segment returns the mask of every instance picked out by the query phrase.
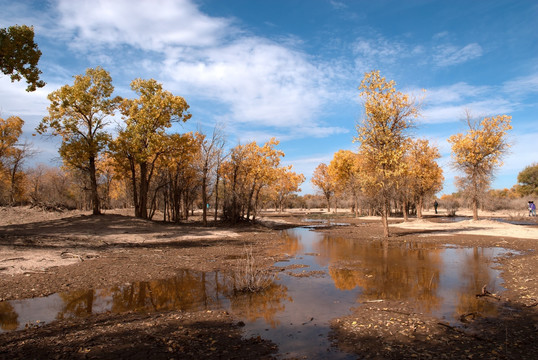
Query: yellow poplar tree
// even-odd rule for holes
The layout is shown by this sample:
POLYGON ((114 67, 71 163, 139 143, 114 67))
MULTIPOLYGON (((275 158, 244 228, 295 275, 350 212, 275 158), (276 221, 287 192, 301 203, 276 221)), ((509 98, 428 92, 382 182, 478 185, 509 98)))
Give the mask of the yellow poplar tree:
POLYGON ((326 200, 327 204, 327 211, 330 212, 330 199, 334 192, 334 185, 331 176, 330 177, 328 166, 324 163, 320 163, 315 169, 311 179, 312 184, 320 189, 324 196, 326 200))
POLYGON ((389 237, 388 218, 390 211, 390 199, 398 179, 402 174, 405 168, 403 161, 405 149, 404 143, 409 139, 405 131, 413 125, 413 121, 418 115, 418 108, 408 95, 396 91, 394 81, 388 81, 380 75, 379 71, 374 71, 365 74, 360 86, 361 95, 364 99, 365 114, 364 118, 357 126, 357 135, 353 140, 360 143, 359 151, 364 161, 363 165, 368 171, 363 173, 365 187, 369 195, 380 200, 381 215, 385 237, 389 237))
POLYGON ((302 190, 298 187, 306 180, 303 174, 299 174, 291 171, 291 164, 290 166, 277 168, 276 182, 275 182, 272 187, 275 201, 281 213, 283 210, 284 204, 291 194, 302 190))
POLYGON ((201 143, 204 137, 199 133, 194 133, 191 132, 183 134, 171 134, 171 152, 165 155, 162 162, 166 165, 170 187, 170 198, 173 220, 178 223, 181 217, 187 221, 189 207, 195 199, 194 190, 198 188, 202 181, 201 177, 201 173, 196 163, 199 163, 201 154, 201 143), (183 210, 180 209, 183 204, 183 210))
POLYGON ((245 154, 249 176, 250 191, 248 191, 247 204, 247 220, 253 212, 253 220, 255 220, 260 193, 263 188, 272 184, 276 179, 275 169, 279 166, 281 158, 285 153, 274 148, 280 143, 274 138, 272 138, 261 147, 254 142, 249 144, 248 152, 245 154))
POLYGON ((455 168, 464 173, 464 177, 457 179, 457 183, 458 187, 466 192, 470 198, 472 204, 473 214, 473 219, 478 221, 478 207, 480 198, 489 186, 493 178, 494 171, 502 165, 502 158, 510 147, 507 138, 508 131, 512 128, 511 123, 511 116, 505 115, 499 115, 491 117, 486 117, 481 120, 474 120, 467 111, 466 118, 466 122, 468 129, 465 134, 459 133, 450 137, 448 141, 452 146, 452 157, 455 168))
POLYGON ((183 97, 174 95, 167 91, 163 90, 162 85, 153 79, 148 80, 136 79, 131 82, 131 88, 139 97, 135 99, 125 99, 122 103, 120 108, 126 124, 125 128, 119 132, 118 137, 112 146, 117 160, 122 158, 127 162, 132 184, 133 200, 135 207, 135 217, 148 218, 148 194, 152 178, 159 158, 168 151, 170 143, 165 130, 172 126, 172 122, 185 122, 192 116, 186 112, 189 106, 183 97))
POLYGON ((425 196, 433 195, 442 190, 442 186, 444 179, 442 170, 436 162, 440 157, 438 149, 434 146, 430 145, 428 140, 424 139, 418 139, 414 141, 412 139, 409 144, 409 149, 406 158, 408 166, 409 180, 412 193, 416 199, 417 217, 422 219, 422 209, 425 196))
POLYGON ((12 116, 6 119, 0 118, 0 195, 7 197, 8 193, 7 189, 10 188, 9 195, 9 200, 12 204, 14 200, 15 183, 17 179, 17 168, 19 163, 20 157, 24 155, 23 148, 18 147, 17 143, 22 132, 22 129, 24 122, 20 117, 12 116))
POLYGON ((100 214, 100 204, 98 192, 96 172, 96 160, 98 156, 105 148, 111 138, 105 129, 107 117, 112 116, 117 108, 120 98, 111 98, 114 88, 109 73, 101 67, 87 69, 85 75, 75 75, 74 85, 66 85, 48 95, 50 103, 48 109, 49 115, 45 117, 36 129, 39 134, 49 133, 62 138, 62 142, 59 152, 65 165, 82 171, 89 175, 93 209, 93 215, 100 214))
POLYGON ((283 152, 275 148, 280 142, 273 137, 261 147, 255 142, 248 143, 244 145, 238 145, 231 150, 227 161, 223 162, 219 172, 222 177, 225 192, 224 205, 224 217, 234 223, 246 217, 247 220, 251 220, 250 215, 255 220, 260 194, 263 189, 274 184, 278 177, 278 167, 280 163, 280 159, 284 156, 283 152))
POLYGON ((329 173, 334 183, 336 188, 339 188, 353 197, 355 216, 358 216, 359 206, 358 202, 361 186, 359 173, 360 167, 360 159, 358 154, 348 150, 339 150, 334 155, 329 165, 329 173))

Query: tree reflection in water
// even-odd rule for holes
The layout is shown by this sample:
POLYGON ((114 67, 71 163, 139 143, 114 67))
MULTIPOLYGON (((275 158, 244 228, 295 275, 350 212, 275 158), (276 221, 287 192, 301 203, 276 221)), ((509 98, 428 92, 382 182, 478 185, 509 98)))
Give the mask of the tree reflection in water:
POLYGON ((502 249, 477 248, 473 249, 457 249, 441 247, 436 244, 429 244, 420 242, 391 242, 380 240, 376 242, 353 240, 340 237, 333 237, 303 229, 303 231, 290 231, 281 250, 291 255, 300 256, 304 255, 304 248, 316 253, 315 262, 319 269, 326 268, 337 289, 345 291, 357 288, 361 290, 356 301, 362 302, 372 300, 408 300, 413 302, 420 311, 443 314, 455 312, 454 319, 465 313, 475 312, 491 314, 495 307, 486 301, 475 297, 485 283, 490 291, 497 278, 490 266, 493 257, 500 253, 502 249))
POLYGON ((423 244, 406 243, 405 246, 390 246, 386 240, 375 243, 361 243, 343 238, 333 239, 325 238, 319 243, 320 253, 330 254, 326 260, 329 264, 329 272, 337 288, 348 290, 358 286, 362 288, 361 301, 382 299, 387 300, 403 300, 412 299, 416 301, 424 311, 431 311, 439 307, 441 301, 437 293, 442 265, 441 249, 423 244), (322 248, 332 248, 327 251, 323 252, 322 248))
POLYGON ((496 315, 498 309, 496 305, 485 299, 475 297, 480 292, 483 286, 487 286, 487 289, 491 292, 495 292, 497 287, 494 279, 491 278, 490 273, 489 264, 494 255, 492 249, 475 247, 471 249, 458 249, 463 259, 463 266, 460 267, 461 289, 458 294, 458 304, 455 310, 454 316, 459 316, 471 313, 476 314, 481 314, 496 315))
POLYGON ((8 302, 4 301, 5 302, 0 302, 0 328, 5 331, 9 331, 17 329, 19 323, 18 319, 18 315, 12 305, 8 302))
POLYGON ((254 293, 250 292, 238 293, 231 297, 231 310, 236 314, 252 322, 258 319, 263 318, 267 324, 274 328, 280 324, 276 316, 279 313, 285 310, 284 301, 292 301, 291 297, 287 295, 287 288, 284 286, 273 282, 270 286, 263 291, 254 293))
MULTIPOLYGON (((235 280, 233 274, 222 275, 218 272, 206 273, 187 270, 183 270, 174 278, 144 282, 137 282, 132 284, 105 289, 76 291, 59 294, 62 301, 62 307, 55 318, 62 319, 73 317, 83 317, 98 312, 109 311, 113 313, 121 313, 131 311, 163 311, 172 310, 193 311, 211 309, 229 308, 234 313, 251 321, 261 318, 274 327, 278 325, 274 315, 284 310, 283 301, 291 301, 285 286, 272 282, 268 288, 263 291, 252 293, 235 293, 233 285, 235 280)), ((12 309, 4 309, 0 307, 1 323, 8 330, 14 329, 18 326, 16 312, 12 309)), ((3 308, 11 306, 8 302, 0 304, 3 308)))
POLYGON ((7 331, 20 328, 22 319, 50 321, 55 318, 82 317, 95 313, 107 312, 118 313, 133 311, 163 311, 172 310, 193 311, 215 309, 225 309, 237 316, 251 322, 261 319, 273 328, 281 326, 280 321, 289 316, 299 316, 288 312, 306 311, 310 314, 323 314, 328 312, 327 304, 331 304, 331 316, 337 316, 349 310, 346 304, 347 298, 351 303, 371 300, 406 300, 414 302, 418 309, 438 315, 458 317, 463 314, 493 312, 497 307, 475 296, 486 283, 489 291, 499 291, 495 283, 497 274, 490 266, 491 261, 504 250, 497 248, 446 248, 433 244, 413 242, 362 241, 331 237, 305 229, 292 229, 281 232, 284 240, 278 255, 285 253, 291 256, 282 266, 299 264, 307 265, 309 269, 325 273, 331 277, 297 279, 284 272, 262 292, 252 293, 235 293, 233 284, 237 281, 236 274, 214 272, 180 271, 175 278, 134 283, 105 289, 76 291, 52 295, 42 300, 50 309, 45 318, 38 310, 34 315, 32 306, 41 310, 44 305, 38 305, 39 299, 32 299, 9 302, 0 302, 0 330, 7 331), (351 297, 343 294, 357 288, 351 297), (339 309, 335 304, 343 304, 339 309))

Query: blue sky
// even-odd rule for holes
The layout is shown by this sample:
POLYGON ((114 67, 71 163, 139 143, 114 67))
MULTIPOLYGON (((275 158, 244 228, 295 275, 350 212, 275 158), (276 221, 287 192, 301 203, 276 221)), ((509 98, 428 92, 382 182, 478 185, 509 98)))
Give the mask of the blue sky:
POLYGON ((378 68, 385 77, 396 81, 398 90, 414 94, 427 90, 422 105, 422 115, 413 131, 414 136, 428 139, 439 147, 442 155, 440 162, 446 178, 443 194, 455 191, 453 179, 456 174, 450 165, 450 147, 446 140, 451 135, 466 130, 462 119, 465 108, 477 116, 507 114, 512 116, 511 149, 493 184, 494 188, 511 187, 524 167, 538 161, 538 3, 534 1, 447 1, 225 0, 91 0, 12 1, 0 0, 0 27, 21 24, 33 25, 42 55, 39 65, 48 86, 32 93, 25 92, 26 83, 10 83, 8 76, 0 76, 0 116, 19 115, 26 121, 24 134, 41 153, 32 161, 58 164, 57 141, 32 135, 35 127, 46 113, 47 94, 65 84, 72 84, 72 75, 85 73, 86 68, 100 66, 111 72, 117 96, 134 97, 128 86, 133 78, 153 78, 163 83, 166 89, 185 98, 189 104, 192 120, 173 129, 180 132, 195 130, 200 127, 207 133, 218 123, 224 126, 229 147, 254 140, 261 143, 274 136, 281 141, 280 147, 286 154, 285 163, 307 176, 302 193, 314 192, 309 181, 314 168, 321 162, 329 163, 334 153, 340 149, 356 150, 357 145, 352 143, 356 125, 363 113, 358 87, 365 72, 378 68))

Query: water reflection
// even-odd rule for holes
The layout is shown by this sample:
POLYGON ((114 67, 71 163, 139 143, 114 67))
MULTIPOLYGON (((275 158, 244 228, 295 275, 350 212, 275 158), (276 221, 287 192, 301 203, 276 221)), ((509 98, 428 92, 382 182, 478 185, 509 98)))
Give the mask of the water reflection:
MULTIPOLYGON (((444 248, 437 245, 411 242, 401 243, 381 241, 369 242, 329 236, 304 228, 282 231, 283 243, 278 255, 289 254, 288 260, 274 265, 286 267, 264 292, 253 294, 234 294, 234 275, 215 272, 180 271, 174 278, 129 284, 103 289, 93 289, 57 294, 44 298, 0 302, 0 332, 22 328, 26 325, 74 317, 83 317, 102 312, 120 313, 131 311, 155 311, 176 310, 191 311, 215 309, 225 309, 246 322, 245 332, 248 336, 259 335, 278 344, 281 352, 290 356, 303 356, 327 358, 329 322, 336 317, 347 315, 356 304, 371 300, 404 300, 414 303, 418 309, 446 319, 450 322, 457 322, 460 315, 471 313, 492 313, 496 309, 491 303, 475 297, 485 284, 490 292, 501 291, 498 282, 499 272, 491 268, 492 260, 505 251, 498 248, 444 248), (321 271, 324 276, 298 277, 292 273, 305 271, 321 271), (289 265, 303 265, 291 271, 289 265)), ((331 350, 330 358, 340 358, 336 350, 331 350)))
POLYGON ((0 302, 0 328, 4 331, 20 329, 26 326, 46 323, 55 320, 77 317, 83 317, 104 312, 123 313, 130 311, 153 312, 171 310, 192 311, 214 309, 229 309, 239 316, 251 321, 261 319, 275 327, 280 323, 275 318, 275 314, 284 310, 283 300, 291 300, 287 294, 287 288, 281 284, 273 282, 265 291, 254 294, 234 294, 234 275, 211 272, 206 273, 187 270, 183 270, 174 278, 144 282, 140 282, 104 289, 83 290, 54 294, 48 297, 0 302))
POLYGON ((230 307, 232 312, 241 316, 250 322, 254 322, 259 319, 263 319, 265 323, 274 328, 278 327, 282 322, 278 319, 277 314, 285 311, 285 302, 294 300, 288 294, 287 288, 279 284, 273 283, 267 289, 262 292, 256 293, 243 293, 237 294, 230 299, 230 307))
POLYGON ((18 315, 12 305, 8 302, 0 302, 0 328, 5 331, 13 330, 17 329, 18 323, 19 325, 18 319, 18 315))
POLYGON ((491 261, 506 250, 498 248, 447 248, 434 244, 410 242, 398 243, 383 241, 365 242, 295 229, 286 235, 286 241, 281 251, 300 255, 295 262, 306 263, 304 254, 315 253, 314 261, 307 264, 314 269, 326 269, 337 289, 343 291, 358 289, 357 302, 375 300, 406 300, 414 303, 417 309, 446 319, 453 323, 458 321, 460 315, 473 312, 491 315, 495 314, 496 308, 493 304, 475 297, 485 284, 490 291, 503 290, 499 285, 499 272, 491 268, 491 261), (302 253, 294 250, 300 246, 302 253))

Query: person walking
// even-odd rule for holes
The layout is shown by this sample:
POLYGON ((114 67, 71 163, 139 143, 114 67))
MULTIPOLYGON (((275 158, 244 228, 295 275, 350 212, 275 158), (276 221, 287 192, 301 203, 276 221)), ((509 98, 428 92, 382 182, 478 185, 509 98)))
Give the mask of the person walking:
POLYGON ((438 214, 437 208, 438 210, 438 205, 439 205, 437 201, 435 199, 433 206, 434 206, 435 214, 438 214))
POLYGON ((533 201, 529 201, 528 204, 529 212, 529 216, 536 216, 536 206, 533 201))

